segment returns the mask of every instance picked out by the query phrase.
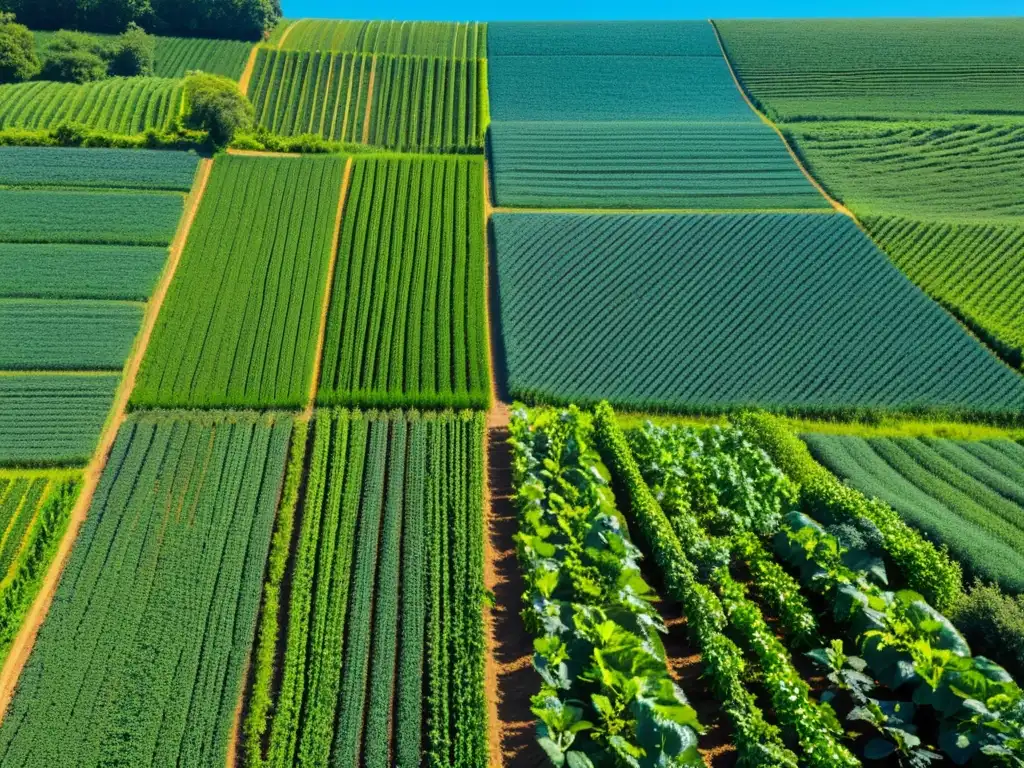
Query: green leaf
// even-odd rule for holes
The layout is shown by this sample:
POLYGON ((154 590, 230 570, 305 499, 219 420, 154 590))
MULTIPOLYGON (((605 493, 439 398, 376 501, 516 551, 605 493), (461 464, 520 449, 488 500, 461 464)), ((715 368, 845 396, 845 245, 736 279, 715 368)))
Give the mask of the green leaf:
POLYGON ((879 737, 874 738, 865 745, 864 752, 865 758, 869 760, 881 760, 886 758, 893 754, 896 750, 896 746, 891 742, 879 737))

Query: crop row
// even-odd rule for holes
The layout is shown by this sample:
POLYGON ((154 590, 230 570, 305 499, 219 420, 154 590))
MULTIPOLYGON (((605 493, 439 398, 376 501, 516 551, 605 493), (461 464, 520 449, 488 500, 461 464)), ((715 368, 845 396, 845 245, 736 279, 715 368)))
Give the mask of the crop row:
POLYGON ((1015 593, 1024 591, 1024 449, 1010 441, 982 443, 906 438, 862 438, 857 436, 809 434, 803 436, 815 458, 839 477, 867 495, 886 501, 913 525, 950 549, 971 573, 1015 593))
POLYGON ((701 729, 696 713, 670 675, 660 634, 667 630, 653 604, 658 598, 641 573, 638 552, 607 481, 608 471, 593 448, 594 433, 579 410, 572 408, 565 411, 514 412, 512 423, 513 476, 519 519, 516 549, 525 584, 523 617, 528 631, 535 637, 533 664, 542 681, 541 690, 531 698, 531 710, 538 718, 536 738, 554 766, 616 764, 620 756, 629 755, 635 765, 703 766, 697 747, 697 734, 701 729))
POLYGON ((303 468, 301 448, 293 451, 283 515, 279 519, 257 645, 255 679, 245 733, 249 766, 364 765, 371 768, 393 765, 478 766, 486 763, 487 744, 483 695, 482 416, 365 415, 346 411, 319 411, 314 419, 304 494, 297 492, 303 468), (285 567, 294 575, 287 599, 288 627, 277 624, 285 567), (297 547, 288 563, 288 539, 297 524, 297 547), (279 689, 270 689, 274 664, 282 670, 279 689), (275 648, 283 648, 283 659, 275 663, 275 648))
POLYGON ((0 659, 4 659, 36 595, 66 527, 79 490, 79 476, 65 472, 27 473, 16 471, 12 473, 0 472, 0 659))
POLYGON ((487 58, 487 23, 367 21, 304 19, 293 24, 282 45, 283 50, 428 56, 460 58, 487 58))
POLYGON ((196 154, 188 152, 146 150, 8 147, 0 147, 0 186, 13 187, 99 188, 120 189, 161 190, 188 192, 192 186, 199 160, 196 154))
POLYGON ((901 275, 847 217, 832 215, 596 215, 498 214, 493 217, 503 338, 512 395, 537 401, 594 401, 605 397, 637 409, 720 409, 750 405, 819 410, 865 407, 909 410, 917 408, 1016 413, 1024 402, 1024 383, 901 275))
POLYGON ((706 21, 647 21, 497 22, 487 24, 488 54, 491 58, 506 56, 627 56, 650 57, 684 56, 695 57, 721 57, 721 52, 711 28, 706 21))
POLYGON ((143 361, 132 403, 141 406, 271 406, 294 407, 305 405, 309 395, 318 329, 338 207, 344 159, 336 157, 256 158, 223 155, 216 159, 208 187, 143 361))
POLYGON ((863 220, 871 236, 904 273, 931 296, 951 311, 1009 363, 1017 367, 1024 365, 1024 225, 996 219, 984 222, 940 222, 915 220, 897 217, 871 217, 863 220))
POLYGON ((361 54, 283 51, 260 49, 249 93, 255 107, 258 126, 287 137, 313 133, 329 140, 373 145, 403 150, 462 150, 482 147, 487 114, 486 97, 486 66, 483 60, 411 56, 379 56, 361 54))
POLYGON ((91 455, 113 401, 120 377, 116 374, 45 374, 22 374, 0 373, 0 466, 65 465, 84 465, 91 455))
POLYGON ((244 41, 196 38, 156 37, 155 73, 158 77, 169 78, 183 78, 187 72, 197 70, 238 80, 243 72, 253 44, 244 41))
POLYGON ((326 333, 318 402, 328 405, 447 407, 486 407, 489 394, 484 308, 483 162, 475 158, 355 160, 343 224, 326 333))
POLYGON ((151 129, 166 131, 181 111, 184 89, 183 80, 137 77, 133 78, 115 78, 83 84, 64 83, 45 81, 0 85, 0 128, 51 129, 63 123, 72 122, 105 132, 126 135, 139 134, 151 129))
MULTIPOLYGON (((802 492, 736 427, 704 429, 646 426, 627 443, 608 405, 600 405, 595 416, 601 446, 633 502, 633 514, 646 520, 647 540, 663 570, 685 584, 685 574, 694 572, 718 594, 733 633, 760 665, 779 724, 795 732, 808 762, 821 765, 859 765, 847 749, 871 759, 894 754, 909 762, 935 759, 934 748, 943 751, 958 764, 984 764, 986 754, 1021 755, 1018 733, 1024 726, 1024 695, 1005 670, 987 659, 976 657, 951 623, 894 573, 887 572, 883 531, 867 518, 840 514, 819 522, 796 510, 802 492), (792 603, 804 599, 829 616, 840 636, 826 647, 807 654, 827 671, 833 687, 817 706, 807 698, 808 687, 787 663, 790 652, 760 618, 760 609, 732 578, 727 554, 742 536, 752 548, 762 547, 786 569, 779 571, 788 583, 755 584, 759 592, 784 586, 785 599, 792 603), (918 733, 921 724, 938 725, 937 733, 918 733), (675 550, 663 540, 675 536, 675 550)), ((801 645, 787 628, 784 632, 788 644, 801 645)), ((705 621, 688 610, 688 620, 699 625, 705 621)), ((762 594, 762 602, 773 603, 772 595, 762 594)))
POLYGON ((119 370, 128 356, 142 320, 143 308, 139 304, 105 301, 75 301, 0 299, 0 338, 5 339, 0 354, 0 370, 119 370))
POLYGON ((905 19, 716 21, 726 49, 745 87, 771 116, 784 120, 835 118, 905 119, 969 113, 1024 112, 1024 98, 1018 85, 1024 69, 1019 40, 1024 28, 1020 19, 905 19))
POLYGON ((21 766, 140 764, 224 765, 231 722, 242 690, 244 670, 256 623, 260 588, 284 469, 291 424, 290 418, 253 415, 198 417, 172 413, 132 417, 121 429, 47 619, 39 634, 0 732, 0 761, 21 766))
POLYGON ((790 157, 778 136, 764 123, 614 122, 495 122, 490 128, 496 206, 583 208, 682 208, 705 209, 830 209, 826 199, 817 192, 790 157))

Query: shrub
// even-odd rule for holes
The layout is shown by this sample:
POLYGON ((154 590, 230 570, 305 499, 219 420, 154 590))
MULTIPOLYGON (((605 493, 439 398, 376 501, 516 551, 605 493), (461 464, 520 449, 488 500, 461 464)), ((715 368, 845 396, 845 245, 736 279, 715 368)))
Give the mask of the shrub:
POLYGON ((114 45, 109 66, 109 74, 116 76, 153 76, 155 69, 155 62, 156 40, 137 25, 132 22, 114 45))
POLYGON ((26 26, 14 23, 14 14, 0 13, 0 83, 18 82, 33 78, 40 70, 40 63, 35 50, 33 35, 26 26))
POLYGON ((240 90, 237 83, 225 77, 201 73, 190 73, 186 80, 186 98, 189 105, 185 123, 187 127, 208 132, 211 142, 216 146, 224 146, 230 143, 236 132, 252 126, 254 112, 252 106, 246 97, 240 90))
POLYGON ((63 30, 56 33, 46 48, 42 73, 44 79, 78 83, 82 83, 106 78, 108 74, 109 47, 103 40, 87 34, 63 30))
POLYGON ((965 637, 976 652, 999 660, 1016 679, 1024 678, 1024 596, 1011 597, 1002 593, 998 586, 979 583, 954 607, 951 617, 956 627, 965 637))

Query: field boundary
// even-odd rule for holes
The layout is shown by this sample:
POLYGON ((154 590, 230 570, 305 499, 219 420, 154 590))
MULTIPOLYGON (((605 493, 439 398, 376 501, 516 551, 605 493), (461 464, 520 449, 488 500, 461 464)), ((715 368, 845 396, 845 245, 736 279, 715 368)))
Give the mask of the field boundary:
POLYGON ((246 65, 239 80, 239 88, 242 93, 248 97, 248 92, 260 48, 260 44, 254 44, 247 59, 246 65))
POLYGON ((804 165, 786 137, 774 122, 758 109, 750 98, 741 83, 726 52, 724 45, 717 27, 712 19, 707 19, 714 33, 722 57, 726 64, 735 86, 749 108, 758 116, 760 120, 774 131, 782 142, 793 161, 812 185, 828 202, 835 210, 853 219, 863 231, 863 228, 850 209, 831 196, 804 165))
POLYGON ((277 46, 277 50, 284 50, 284 45, 287 39, 300 20, 296 20, 291 23, 285 30, 278 42, 277 46))
POLYGON ((377 56, 375 53, 371 59, 371 63, 366 100, 366 104, 362 134, 362 144, 369 145, 369 139, 373 102, 375 93, 375 80, 377 65, 377 56))
POLYGON ((5 717, 22 671, 30 655, 40 627, 52 603, 62 574, 87 513, 118 432, 126 417, 128 404, 142 360, 162 305, 181 259, 182 254, 208 183, 213 163, 212 159, 204 158, 200 162, 192 190, 188 198, 160 280, 150 299, 133 349, 124 369, 124 373, 98 446, 83 474, 83 485, 69 519, 68 526, 31 607, 22 624, 0 672, 0 723, 5 717))
POLYGON ((308 420, 312 418, 317 396, 328 317, 332 297, 334 276, 340 248, 340 235, 344 211, 353 168, 353 157, 347 159, 344 169, 333 233, 333 241, 326 279, 325 291, 322 304, 313 370, 307 406, 303 413, 303 418, 308 420))

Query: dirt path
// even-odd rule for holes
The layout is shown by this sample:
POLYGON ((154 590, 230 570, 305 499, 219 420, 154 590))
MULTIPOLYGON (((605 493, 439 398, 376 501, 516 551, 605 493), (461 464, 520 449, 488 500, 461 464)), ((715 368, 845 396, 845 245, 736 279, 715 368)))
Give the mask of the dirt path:
POLYGON ((239 80, 239 90, 248 97, 249 88, 260 48, 260 44, 255 44, 250 51, 244 70, 239 80))
POLYGON ((278 42, 277 49, 282 50, 284 49, 284 45, 287 39, 291 33, 298 23, 298 21, 293 21, 288 27, 282 35, 278 42))
POLYGON ((365 144, 369 143, 372 109, 375 87, 375 80, 377 61, 377 57, 375 54, 371 60, 371 66, 369 78, 361 143, 365 144))
POLYGON ((213 160, 202 159, 175 236, 170 248, 169 256, 160 280, 148 303, 141 327, 128 360, 109 416, 96 451, 84 472, 82 489, 71 514, 69 524, 37 595, 23 623, 0 672, 0 722, 5 716, 21 673, 30 654, 40 627, 52 603, 61 575, 86 516, 101 475, 119 430, 126 416, 128 402, 159 313, 176 270, 210 176, 213 160))
POLYGON ((307 406, 302 417, 307 420, 312 418, 318 387, 326 332, 326 328, 332 293, 334 277, 338 256, 340 233, 342 223, 344 208, 350 182, 354 158, 350 157, 346 161, 333 233, 332 248, 321 311, 313 372, 307 406))

